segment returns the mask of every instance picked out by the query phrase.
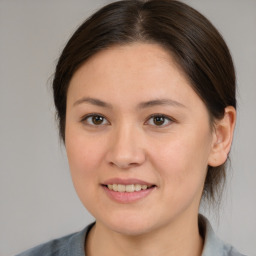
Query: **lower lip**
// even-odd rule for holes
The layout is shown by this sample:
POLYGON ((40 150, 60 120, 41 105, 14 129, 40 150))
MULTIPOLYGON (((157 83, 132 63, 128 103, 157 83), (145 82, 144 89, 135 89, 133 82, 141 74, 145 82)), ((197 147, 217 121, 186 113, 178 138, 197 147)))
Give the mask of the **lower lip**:
POLYGON ((107 195, 113 200, 119 203, 130 203, 135 202, 144 198, 148 196, 155 188, 156 187, 149 188, 145 190, 143 190, 132 192, 117 192, 109 189, 105 186, 102 186, 107 195))

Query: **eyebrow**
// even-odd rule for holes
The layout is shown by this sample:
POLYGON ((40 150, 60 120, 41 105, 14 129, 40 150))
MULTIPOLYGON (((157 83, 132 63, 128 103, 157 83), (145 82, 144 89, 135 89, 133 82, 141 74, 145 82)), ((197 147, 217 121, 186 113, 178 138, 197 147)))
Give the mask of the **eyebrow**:
MULTIPOLYGON (((138 104, 137 108, 140 109, 149 108, 155 106, 167 105, 171 106, 180 107, 184 107, 186 106, 177 101, 170 99, 155 99, 157 100, 152 100, 143 102, 138 104)), ((94 98, 89 97, 85 97, 76 101, 73 105, 74 106, 84 103, 88 103, 97 106, 107 108, 112 108, 112 105, 101 100, 94 98)))
POLYGON ((171 106, 180 107, 184 107, 186 106, 181 103, 177 101, 170 99, 155 99, 157 100, 152 100, 140 103, 138 106, 139 109, 147 108, 155 106, 167 105, 171 106))
POLYGON ((112 105, 101 100, 94 98, 89 97, 86 97, 82 98, 76 101, 73 105, 74 106, 84 103, 89 103, 96 106, 108 108, 112 108, 112 105))

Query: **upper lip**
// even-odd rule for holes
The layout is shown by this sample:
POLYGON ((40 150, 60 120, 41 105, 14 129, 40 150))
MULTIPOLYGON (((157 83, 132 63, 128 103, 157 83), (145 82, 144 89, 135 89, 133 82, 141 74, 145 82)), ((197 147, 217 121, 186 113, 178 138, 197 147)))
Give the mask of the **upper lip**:
POLYGON ((103 182, 102 185, 117 184, 126 185, 133 184, 137 184, 151 186, 156 185, 139 179, 132 178, 126 179, 116 178, 112 178, 110 179, 109 179, 103 182))

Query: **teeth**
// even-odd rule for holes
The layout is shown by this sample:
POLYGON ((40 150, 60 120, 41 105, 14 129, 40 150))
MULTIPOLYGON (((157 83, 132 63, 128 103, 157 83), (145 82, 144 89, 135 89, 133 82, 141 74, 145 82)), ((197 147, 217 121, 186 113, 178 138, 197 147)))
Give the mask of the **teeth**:
POLYGON ((126 190, 126 186, 124 185, 118 184, 117 187, 117 191, 120 192, 125 192, 126 190))
POLYGON ((134 192, 134 185, 132 184, 130 185, 126 185, 125 187, 125 191, 128 192, 134 192))
MULTIPOLYGON (((113 184, 113 189, 114 191, 118 191, 118 185, 117 184, 113 184)), ((109 187, 109 189, 110 189, 110 188, 109 187)))
POLYGON ((147 188, 147 185, 143 185, 140 187, 144 190, 148 189, 147 188))
POLYGON ((110 184, 106 186, 111 190, 118 192, 133 192, 137 191, 137 192, 142 190, 146 190, 148 187, 147 185, 133 184, 126 185, 118 184, 110 184))
POLYGON ((140 191, 142 188, 142 186, 138 184, 136 184, 135 187, 135 191, 140 191))

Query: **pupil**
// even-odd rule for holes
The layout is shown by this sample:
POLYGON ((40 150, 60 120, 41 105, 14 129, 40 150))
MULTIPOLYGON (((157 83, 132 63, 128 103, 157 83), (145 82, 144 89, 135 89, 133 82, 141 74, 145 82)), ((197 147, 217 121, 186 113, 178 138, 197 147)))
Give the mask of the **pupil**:
POLYGON ((162 125, 164 122, 164 117, 163 117, 157 116, 159 117, 154 117, 154 123, 157 125, 162 125))
POLYGON ((93 119, 93 123, 96 124, 101 124, 103 121, 103 117, 99 116, 94 116, 93 119))

